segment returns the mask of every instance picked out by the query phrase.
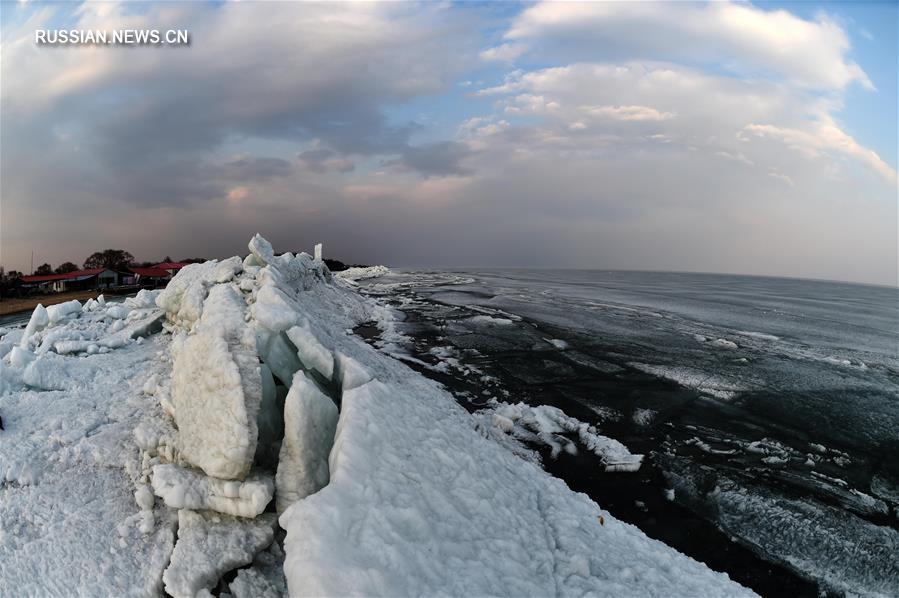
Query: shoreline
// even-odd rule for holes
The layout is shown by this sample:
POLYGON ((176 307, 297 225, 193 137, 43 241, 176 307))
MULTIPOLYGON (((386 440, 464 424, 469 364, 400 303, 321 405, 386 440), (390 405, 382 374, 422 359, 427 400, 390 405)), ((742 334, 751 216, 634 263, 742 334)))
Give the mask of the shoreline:
POLYGON ((98 290, 91 290, 87 291, 73 291, 55 294, 40 295, 18 298, 3 298, 0 302, 0 316, 5 316, 26 313, 32 311, 39 303, 46 307, 52 305, 61 303, 72 300, 77 300, 82 301, 89 299, 96 299, 99 294, 103 294, 98 290))

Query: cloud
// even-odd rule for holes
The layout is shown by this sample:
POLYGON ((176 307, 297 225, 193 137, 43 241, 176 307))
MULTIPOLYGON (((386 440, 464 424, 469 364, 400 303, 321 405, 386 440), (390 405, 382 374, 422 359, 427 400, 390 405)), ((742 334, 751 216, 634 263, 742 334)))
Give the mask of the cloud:
MULTIPOLYGON (((399 155, 408 150, 409 138, 419 127, 413 122, 388 122, 384 107, 445 89, 467 55, 476 55, 465 19, 438 6, 273 3, 261 16, 259 6, 244 3, 145 5, 136 11, 127 3, 84 4, 76 10, 72 27, 109 30, 123 27, 190 28, 193 42, 189 47, 166 48, 74 47, 61 49, 35 46, 30 27, 4 32, 2 52, 4 141, 17 150, 6 162, 15 187, 35 192, 50 185, 45 179, 55 179, 55 190, 67 189, 71 183, 55 173, 90 172, 91 193, 131 202, 168 205, 225 196, 227 186, 218 178, 255 180, 288 173, 287 157, 297 155, 283 144, 301 145, 315 140, 334 154, 324 161, 309 153, 299 160, 303 167, 348 172, 353 168, 347 156, 399 155), (214 154, 259 152, 260 140, 281 144, 280 156, 218 166, 214 154), (37 167, 47 159, 33 160, 54 143, 54 168, 37 167), (33 163, 35 167, 13 168, 20 163, 33 163), (59 146, 60 132, 67 136, 59 146)), ((30 197, 31 201, 53 203, 60 193, 49 188, 46 197, 30 197)))
POLYGON ((759 137, 777 139, 792 148, 814 158, 820 157, 824 154, 842 154, 863 163, 879 174, 890 184, 895 185, 897 181, 897 172, 883 161, 877 153, 860 145, 856 140, 842 130, 829 118, 825 118, 810 124, 810 130, 805 130, 758 124, 748 124, 744 130, 759 137))
POLYGON ((309 170, 316 173, 321 173, 332 171, 343 173, 352 172, 355 168, 354 163, 347 159, 338 157, 335 151, 324 149, 313 149, 302 152, 298 155, 298 160, 309 170))
POLYGON ((463 162, 474 154, 467 144, 453 141, 442 141, 407 147, 402 153, 401 159, 396 163, 404 167, 418 172, 427 177, 442 176, 463 176, 472 173, 472 169, 463 165, 463 162))
POLYGON ((571 60, 605 60, 660 59, 713 65, 741 74, 771 73, 796 84, 819 89, 842 89, 854 81, 871 90, 873 85, 862 69, 847 56, 852 46, 844 29, 834 20, 822 14, 814 21, 805 20, 784 10, 764 10, 749 4, 725 2, 694 3, 618 2, 540 2, 523 11, 506 31, 503 45, 483 51, 482 55, 507 55, 516 59, 527 51, 544 57, 548 54, 571 60), (502 49, 516 47, 514 54, 502 49))
POLYGON ((4 265, 22 267, 34 247, 52 263, 81 259, 100 246, 121 246, 143 259, 196 255, 216 257, 244 252, 247 236, 259 230, 281 250, 310 250, 313 242, 324 241, 326 254, 349 261, 416 266, 483 266, 580 267, 700 270, 897 282, 895 170, 840 125, 843 95, 853 83, 866 84, 840 27, 823 17, 813 21, 748 5, 616 3, 529 5, 510 19, 499 49, 478 53, 485 46, 480 7, 438 4, 189 3, 144 5, 83 4, 74 18, 81 27, 189 27, 194 35, 191 48, 35 48, 32 26, 4 29, 2 52, 2 233, 4 265))
POLYGON ((500 44, 500 45, 483 50, 479 55, 482 60, 489 62, 496 62, 509 63, 513 62, 528 50, 525 44, 510 43, 500 44))
POLYGON ((662 112, 653 108, 645 106, 586 106, 581 108, 587 115, 603 118, 628 121, 661 121, 671 119, 674 115, 669 112, 662 112))

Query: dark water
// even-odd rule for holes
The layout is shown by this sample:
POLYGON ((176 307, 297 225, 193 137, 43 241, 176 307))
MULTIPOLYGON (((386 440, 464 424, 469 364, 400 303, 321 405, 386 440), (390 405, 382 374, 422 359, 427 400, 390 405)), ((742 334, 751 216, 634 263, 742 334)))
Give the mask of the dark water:
POLYGON ((647 457, 639 473, 604 473, 591 454, 566 455, 553 459, 544 451, 544 467, 627 522, 766 595, 813 595, 818 592, 899 595, 899 299, 896 289, 815 281, 691 274, 517 270, 465 272, 407 272, 362 282, 363 291, 389 301, 403 315, 397 330, 406 338, 364 331, 376 344, 445 384, 472 412, 484 407, 489 399, 556 406, 647 457))

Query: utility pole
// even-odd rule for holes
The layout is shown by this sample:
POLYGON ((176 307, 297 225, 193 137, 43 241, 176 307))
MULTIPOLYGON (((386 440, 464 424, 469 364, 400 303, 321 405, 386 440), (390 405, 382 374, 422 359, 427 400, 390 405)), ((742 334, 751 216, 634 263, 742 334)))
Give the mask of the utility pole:
POLYGON ((34 259, 34 252, 32 249, 31 256, 31 274, 35 273, 34 272, 34 265, 33 267, 34 259))

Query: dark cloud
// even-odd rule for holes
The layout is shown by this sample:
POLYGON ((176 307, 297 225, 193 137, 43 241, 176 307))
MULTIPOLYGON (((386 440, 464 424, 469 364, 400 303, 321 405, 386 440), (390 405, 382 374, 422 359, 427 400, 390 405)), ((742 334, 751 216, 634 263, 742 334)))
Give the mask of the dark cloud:
POLYGON ((333 171, 344 173, 352 172, 356 166, 349 159, 341 158, 334 151, 326 149, 315 149, 302 152, 298 155, 298 159, 308 170, 318 173, 333 171))
POLYGON ((416 171, 425 176, 447 176, 452 175, 457 176, 468 175, 472 173, 472 169, 463 166, 462 161, 475 154, 466 144, 450 141, 437 142, 404 148, 400 162, 403 166, 416 171))

